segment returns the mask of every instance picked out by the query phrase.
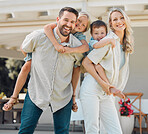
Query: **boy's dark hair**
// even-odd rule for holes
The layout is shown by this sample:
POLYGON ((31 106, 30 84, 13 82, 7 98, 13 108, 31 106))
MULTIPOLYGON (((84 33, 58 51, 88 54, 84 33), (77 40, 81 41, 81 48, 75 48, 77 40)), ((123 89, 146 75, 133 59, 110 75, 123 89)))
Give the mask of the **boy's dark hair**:
POLYGON ((66 11, 67 11, 75 14, 77 19, 78 15, 78 11, 71 7, 65 7, 61 9, 59 13, 59 17, 61 18, 65 10, 66 11))
POLYGON ((94 21, 90 26, 90 32, 92 35, 93 29, 94 28, 99 28, 103 26, 104 26, 106 30, 106 34, 108 32, 106 23, 100 20, 96 20, 98 21, 94 21))

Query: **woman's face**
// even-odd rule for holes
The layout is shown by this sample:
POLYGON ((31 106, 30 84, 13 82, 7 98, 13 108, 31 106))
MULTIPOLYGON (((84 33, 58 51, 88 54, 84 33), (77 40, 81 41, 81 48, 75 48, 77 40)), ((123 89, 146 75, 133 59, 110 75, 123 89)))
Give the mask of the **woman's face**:
POLYGON ((86 16, 80 16, 77 20, 75 27, 74 31, 75 30, 77 32, 84 32, 88 24, 88 20, 86 16))
POLYGON ((124 17, 120 12, 116 11, 112 13, 111 16, 111 22, 110 22, 113 30, 116 31, 124 31, 126 27, 125 18, 124 17))

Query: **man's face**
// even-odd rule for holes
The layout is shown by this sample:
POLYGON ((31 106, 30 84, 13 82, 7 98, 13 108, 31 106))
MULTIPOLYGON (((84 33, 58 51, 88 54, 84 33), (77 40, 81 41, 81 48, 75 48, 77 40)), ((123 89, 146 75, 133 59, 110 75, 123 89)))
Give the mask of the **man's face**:
POLYGON ((67 36, 69 35, 74 28, 75 27, 76 19, 76 15, 73 13, 66 11, 65 10, 63 14, 60 19, 58 16, 57 20, 57 24, 60 34, 66 37, 67 36))

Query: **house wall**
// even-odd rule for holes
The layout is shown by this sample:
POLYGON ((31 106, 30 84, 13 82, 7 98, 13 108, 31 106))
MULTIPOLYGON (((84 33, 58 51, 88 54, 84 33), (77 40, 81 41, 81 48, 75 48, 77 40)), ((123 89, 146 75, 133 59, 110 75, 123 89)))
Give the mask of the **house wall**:
MULTIPOLYGON (((129 65, 130 73, 128 81, 126 86, 124 90, 124 92, 140 92, 144 93, 142 99, 148 99, 148 83, 148 51, 148 28, 147 26, 143 27, 139 27, 139 26, 137 27, 133 27, 134 44, 134 53, 130 55, 129 65)), ((86 34, 87 38, 88 42, 90 38, 89 30, 86 34)))
MULTIPOLYGON (((64 2, 58 4, 58 8, 57 9, 57 4, 54 3, 55 2, 59 0, 49 2, 53 2, 48 4, 47 0, 41 2, 41 0, 38 0, 34 2, 29 0, 17 4, 17 0, 15 0, 11 2, 9 1, 2 1, 0 8, 1 15, 0 20, 1 21, 0 26, 0 56, 3 57, 9 57, 23 59, 23 55, 18 51, 16 52, 15 50, 11 49, 6 49, 1 46, 5 45, 6 48, 8 46, 6 45, 13 47, 18 46, 18 49, 19 48, 26 34, 27 34, 33 30, 40 28, 44 27, 43 26, 51 21, 56 20, 54 15, 54 11, 56 14, 60 8, 65 6, 64 2), (48 16, 38 16, 38 12, 36 13, 35 11, 42 11, 43 9, 49 11, 50 15, 48 16), (7 18, 7 13, 11 13, 13 10, 15 18, 7 18), (25 7, 27 3, 30 6, 25 7), (53 10, 48 10, 51 8, 53 10)), ((147 27, 133 27, 135 40, 135 52, 130 57, 130 74, 128 82, 124 91, 125 92, 143 92, 144 94, 143 99, 148 99, 148 89, 147 91, 148 85, 147 86, 148 76, 148 52, 147 54, 148 47, 147 42, 148 44, 148 28, 147 20, 148 20, 146 15, 148 11, 148 10, 143 11, 144 7, 144 6, 140 4, 146 3, 146 0, 142 1, 142 2, 137 0, 125 1, 120 0, 118 1, 109 0, 100 2, 102 1, 90 0, 92 1, 88 1, 89 12, 91 12, 91 15, 96 18, 104 15, 104 11, 105 13, 109 7, 116 6, 121 6, 126 5, 125 7, 126 11, 128 6, 133 7, 132 10, 135 11, 136 8, 136 16, 135 15, 131 16, 131 19, 135 22, 131 22, 134 23, 132 24, 137 26, 146 25, 147 27), (144 15, 143 16, 137 15, 141 13, 139 10, 140 9, 140 5, 142 6, 142 10, 141 10, 144 15), (135 6, 139 6, 138 10, 135 6), (124 4, 122 3, 125 2, 124 4), (128 4, 129 1, 129 6, 128 4), (136 19, 137 21, 134 20, 136 19)), ((52 115, 50 109, 47 109, 40 118, 39 123, 53 123, 52 115)), ((75 3, 77 2, 73 3, 70 2, 66 4, 72 3, 75 8, 81 9, 82 5, 82 3, 79 4, 75 3)), ((89 31, 87 34, 87 38, 89 41, 90 37, 89 31)), ((80 88, 77 89, 80 90, 80 88)))
POLYGON ((125 92, 140 92, 144 93, 144 94, 142 98, 144 99, 148 99, 148 51, 148 27, 135 27, 133 28, 134 34, 135 47, 135 51, 130 57, 130 73, 128 82, 126 87, 124 91, 125 92))

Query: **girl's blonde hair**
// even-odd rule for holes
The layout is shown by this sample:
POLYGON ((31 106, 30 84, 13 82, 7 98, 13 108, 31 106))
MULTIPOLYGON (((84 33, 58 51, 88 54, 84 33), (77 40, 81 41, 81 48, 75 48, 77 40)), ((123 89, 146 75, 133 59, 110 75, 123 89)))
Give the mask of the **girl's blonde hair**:
POLYGON ((80 12, 78 18, 82 16, 83 16, 87 17, 88 21, 88 22, 86 29, 82 32, 85 32, 89 30, 91 21, 89 15, 85 12, 80 12))
POLYGON ((123 10, 119 8, 112 8, 109 13, 108 17, 108 21, 110 29, 113 31, 115 30, 112 28, 111 21, 111 14, 114 12, 120 12, 124 17, 126 24, 126 25, 123 41, 123 51, 130 53, 134 52, 133 51, 133 44, 134 46, 133 38, 132 33, 133 35, 133 31, 130 24, 130 19, 129 18, 123 10))

